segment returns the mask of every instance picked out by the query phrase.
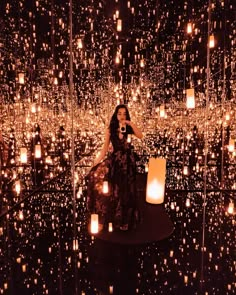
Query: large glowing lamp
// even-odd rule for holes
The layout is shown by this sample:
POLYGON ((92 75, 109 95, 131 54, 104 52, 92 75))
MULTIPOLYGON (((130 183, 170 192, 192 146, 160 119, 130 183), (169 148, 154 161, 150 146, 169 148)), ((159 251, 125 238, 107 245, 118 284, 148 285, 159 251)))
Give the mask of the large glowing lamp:
POLYGON ((189 88, 191 89, 187 89, 187 93, 186 95, 187 99, 186 104, 187 108, 190 109, 195 108, 195 101, 194 88, 189 88))
POLYGON ((212 36, 209 36, 209 48, 214 48, 215 46, 215 40, 214 35, 210 35, 212 36))
POLYGON ((20 149, 20 161, 22 164, 26 164, 27 162, 27 148, 23 147, 21 148, 20 149))
POLYGON ((228 148, 229 152, 234 152, 235 144, 235 142, 233 138, 230 138, 228 148))
POLYGON ((93 213, 92 215, 91 213, 91 223, 90 227, 91 226, 90 230, 92 234, 94 234, 98 233, 99 226, 98 219, 98 214, 93 213))
POLYGON ((39 158, 37 159, 41 158, 41 146, 42 145, 39 144, 35 145, 35 158, 39 158))
POLYGON ((165 186, 166 166, 166 159, 160 158, 150 158, 149 163, 146 192, 146 202, 153 204, 160 204, 164 202, 165 186))

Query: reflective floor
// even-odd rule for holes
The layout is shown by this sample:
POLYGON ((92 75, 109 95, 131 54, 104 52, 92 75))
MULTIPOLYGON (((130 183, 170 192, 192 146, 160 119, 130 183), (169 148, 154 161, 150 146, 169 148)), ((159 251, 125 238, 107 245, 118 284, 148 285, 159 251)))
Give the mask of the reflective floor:
MULTIPOLYGON (((178 192, 167 188, 165 203, 161 205, 175 226, 172 234, 164 240, 134 244, 120 244, 102 240, 90 235, 88 231, 88 221, 85 203, 86 199, 86 186, 82 186, 74 200, 70 182, 70 171, 66 171, 56 179, 30 195, 1 218, 0 232, 1 236, 0 255, 1 262, 0 281, 0 294, 128 294, 235 294, 236 290, 235 270, 236 266, 235 237, 235 215, 228 214, 226 209, 219 205, 222 197, 220 192, 209 192, 204 215, 202 192, 178 192), (204 238, 204 250, 202 248, 204 238)), ((81 170, 82 166, 77 166, 77 171, 81 170)), ((157 223, 152 226, 158 228, 159 224, 157 223)))

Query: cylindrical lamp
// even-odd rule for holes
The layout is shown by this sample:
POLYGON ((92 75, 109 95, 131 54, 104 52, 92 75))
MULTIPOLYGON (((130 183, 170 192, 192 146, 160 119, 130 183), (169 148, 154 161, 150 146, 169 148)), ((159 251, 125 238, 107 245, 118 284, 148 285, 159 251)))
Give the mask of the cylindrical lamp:
POLYGON ((234 152, 235 146, 235 140, 232 138, 230 138, 228 148, 229 152, 234 152))
POLYGON ((130 134, 128 134, 127 138, 127 142, 130 143, 131 143, 132 139, 132 135, 130 134))
POLYGON ((210 35, 209 38, 209 48, 214 48, 215 46, 215 40, 214 35, 210 35))
POLYGON ((148 203, 155 204, 160 204, 164 202, 165 186, 166 165, 166 159, 162 158, 150 158, 149 163, 146 192, 146 200, 148 203))
POLYGON ((21 148, 20 149, 20 161, 22 164, 26 164, 27 162, 27 148, 23 147, 21 148))
POLYGON ((20 194, 21 190, 21 185, 20 180, 16 180, 15 185, 15 190, 18 196, 20 194))
POLYGON ((18 78, 19 84, 24 84, 25 83, 25 79, 24 72, 23 74, 22 72, 18 74, 18 78))
POLYGON ((108 230, 109 232, 113 232, 113 225, 110 221, 108 225, 108 230))
POLYGON ((234 212, 234 204, 231 200, 228 207, 228 212, 229 214, 233 214, 234 212))
POLYGON ((189 169, 188 171, 188 166, 184 166, 183 169, 183 173, 184 175, 188 175, 189 169))
POLYGON ((82 49, 83 47, 83 43, 81 38, 78 38, 77 43, 77 47, 78 49, 82 49))
POLYGON ((144 59, 141 59, 140 62, 140 66, 142 69, 145 65, 144 59))
POLYGON ((187 95, 186 105, 188 109, 195 108, 195 101, 194 88, 189 88, 191 89, 187 89, 187 93, 186 97, 187 95))
POLYGON ((161 105, 160 108, 160 117, 163 118, 165 117, 165 105, 161 105))
POLYGON ((41 146, 42 145, 39 144, 35 145, 35 158, 41 158, 41 146))
POLYGON ((122 31, 122 21, 123 20, 119 19, 117 21, 117 31, 120 32, 122 31))
POLYGON ((109 191, 109 185, 108 181, 104 180, 103 183, 102 190, 104 194, 107 194, 109 191))
POLYGON ((99 226, 98 219, 98 214, 91 214, 91 229, 90 227, 91 233, 95 234, 98 233, 99 226))
POLYGON ((192 23, 188 23, 187 26, 187 33, 190 34, 192 33, 192 23))

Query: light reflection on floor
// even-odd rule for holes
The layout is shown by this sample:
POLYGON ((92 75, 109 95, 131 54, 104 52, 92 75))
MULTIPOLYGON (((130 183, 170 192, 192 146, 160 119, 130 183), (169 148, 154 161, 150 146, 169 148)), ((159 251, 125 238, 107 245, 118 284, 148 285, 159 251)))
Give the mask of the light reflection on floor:
POLYGON ((176 227, 173 233, 167 240, 141 245, 123 245, 111 244, 90 236, 87 231, 87 218, 85 210, 85 191, 76 200, 76 209, 77 217, 73 219, 73 208, 69 177, 65 175, 55 183, 50 185, 51 192, 43 193, 39 192, 28 199, 8 214, 1 223, 1 250, 0 255, 1 261, 0 284, 1 294, 130 294, 235 294, 235 270, 236 266, 235 247, 235 216, 229 215, 219 204, 220 192, 208 193, 206 216, 205 249, 201 253, 202 233, 202 193, 188 193, 187 198, 179 193, 167 193, 164 207, 176 227), (78 241, 78 250, 73 251, 73 244, 74 234, 78 241), (76 231, 74 231, 74 220, 76 231))

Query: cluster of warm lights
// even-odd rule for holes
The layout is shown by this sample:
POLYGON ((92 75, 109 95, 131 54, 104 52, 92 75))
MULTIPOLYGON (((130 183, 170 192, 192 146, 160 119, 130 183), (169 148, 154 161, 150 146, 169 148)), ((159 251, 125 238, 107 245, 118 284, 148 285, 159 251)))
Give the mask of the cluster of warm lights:
MULTIPOLYGON (((91 155, 101 144, 105 128, 116 104, 127 102, 133 119, 142 127, 145 136, 143 142, 133 142, 140 159, 138 166, 139 171, 149 173, 150 180, 146 196, 153 202, 164 202, 179 231, 173 234, 173 244, 165 251, 158 246, 148 246, 141 252, 137 270, 135 293, 141 294, 146 285, 150 286, 150 294, 159 291, 164 294, 176 292, 172 278, 167 277, 174 269, 183 289, 197 286, 200 279, 199 265, 192 258, 201 252, 200 230, 204 185, 203 176, 207 168, 207 233, 213 242, 202 249, 208 260, 206 267, 206 294, 235 294, 235 259, 232 254, 235 241, 235 173, 236 145, 235 80, 234 68, 235 60, 235 30, 232 19, 233 11, 233 1, 226 2, 212 3, 210 28, 207 39, 209 3, 202 1, 161 3, 157 5, 157 1, 127 1, 125 17, 119 7, 122 1, 114 0, 114 10, 106 8, 106 1, 93 1, 85 6, 79 1, 73 1, 73 54, 73 88, 75 92, 70 98, 69 79, 69 29, 68 1, 60 5, 54 1, 34 1, 30 10, 24 1, 13 0, 1 5, 1 14, 0 63, 2 133, 10 146, 8 163, 1 164, 1 211, 9 210, 32 190, 34 174, 30 143, 34 136, 32 129, 35 123, 40 125, 44 142, 40 144, 35 144, 33 152, 36 161, 43 166, 45 191, 52 192, 44 195, 36 193, 4 217, 0 226, 0 258, 5 261, 0 268, 0 293, 8 292, 10 285, 8 279, 12 261, 17 261, 16 273, 21 277, 19 282, 28 289, 50 295, 50 284, 47 280, 64 283, 60 273, 48 267, 48 256, 58 262, 63 258, 65 269, 73 277, 73 262, 71 251, 78 254, 76 267, 82 272, 89 263, 87 251, 93 241, 90 237, 81 242, 87 231, 85 214, 86 200, 83 194, 84 177, 92 163, 91 155), (70 167, 73 152, 76 160, 88 154, 88 159, 79 163, 74 175, 76 188, 76 212, 72 213, 71 177, 68 173, 52 182, 53 178, 70 167), (50 228, 51 234, 47 246, 47 260, 42 259, 36 238, 45 235, 50 228), (205 114, 206 97, 207 47, 210 51, 209 111, 205 114), (166 172, 164 166, 153 174, 150 159, 160 159, 166 162, 166 172), (233 274, 222 281, 221 273, 222 257, 227 257, 226 269, 233 274), (65 138, 62 143, 57 136, 59 126, 65 126, 65 138), (212 285, 209 280, 213 274, 222 283, 212 285), (71 236, 72 218, 76 218, 76 232, 71 236), (168 195, 170 190, 178 190, 178 194, 168 195), (65 256, 57 257, 63 248, 65 256), (60 146, 64 152, 56 156, 60 146), (222 194, 213 192, 222 187, 222 194), (75 141, 74 151, 71 144, 73 137, 75 141), (73 135, 71 131, 73 111, 73 135), (207 167, 204 162, 207 151, 207 167), (223 291, 217 286, 225 285, 223 291), (171 22, 175 26, 170 29, 171 22), (62 249, 58 241, 62 241, 62 249), (150 284, 150 276, 154 283, 150 284), (14 251, 10 251, 14 244, 14 251)), ((99 230, 99 217, 95 213, 92 217, 91 231, 95 233, 99 230)), ((115 284, 110 283, 106 291, 110 294, 116 291, 115 284)), ((104 179, 103 188, 104 195, 109 192, 109 183, 104 179)), ((114 230, 111 222, 108 227, 109 233, 114 230)), ((86 280, 91 291, 92 283, 86 280)))
MULTIPOLYGON (((24 206, 22 206, 15 217, 11 222, 14 223, 15 241, 22 241, 27 247, 19 248, 12 258, 16 261, 20 268, 21 277, 25 278, 30 276, 32 280, 28 282, 22 283, 27 288, 41 287, 41 276, 45 276, 45 267, 49 258, 40 256, 40 245, 34 241, 36 236, 38 239, 51 229, 52 233, 51 236, 52 240, 47 241, 48 248, 47 248, 50 259, 58 259, 59 248, 58 239, 65 245, 63 260, 69 273, 73 274, 73 259, 70 248, 77 252, 77 270, 81 276, 83 271, 89 266, 89 263, 93 263, 88 256, 87 252, 90 246, 90 239, 85 240, 81 243, 81 237, 86 235, 87 227, 87 223, 85 219, 85 200, 81 183, 84 174, 88 172, 87 164, 88 160, 85 159, 78 163, 77 176, 80 180, 78 190, 80 197, 77 201, 76 210, 77 214, 76 219, 76 225, 80 238, 76 239, 71 240, 72 247, 69 246, 68 237, 71 232, 71 210, 72 206, 71 202, 72 196, 64 193, 57 195, 54 193, 47 194, 42 200, 40 193, 24 202, 24 206), (64 213, 62 220, 58 212, 59 207, 64 213), (64 224, 59 233, 58 228, 62 223, 64 224), (32 269, 32 262, 37 266, 32 269), (31 256, 27 255, 30 250, 31 256)), ((198 238, 201 230, 195 220, 201 221, 201 216, 197 213, 201 211, 202 193, 188 193, 186 200, 180 195, 174 195, 168 196, 168 191, 165 200, 165 207, 175 223, 176 231, 170 239, 175 242, 169 245, 166 249, 162 249, 161 244, 153 245, 149 245, 141 248, 138 263, 135 268, 137 279, 136 290, 142 290, 148 279, 159 280, 174 271, 180 279, 179 284, 183 284, 181 288, 188 288, 196 285, 200 278, 200 271, 198 267, 198 262, 196 263, 191 259, 192 255, 198 256, 201 248, 200 242, 198 238), (184 267, 188 262, 188 270, 184 267), (181 227, 181 235, 179 232, 179 227, 181 227), (192 232, 188 231, 191 226, 192 232), (190 260, 187 262, 188 256, 190 260)), ((234 226, 225 235, 223 245, 218 255, 211 247, 211 242, 205 253, 209 258, 208 265, 206 269, 206 273, 219 273, 219 255, 223 255, 225 252, 230 253, 234 239, 234 226)), ((217 217, 215 213, 219 210, 217 199, 209 196, 209 200, 211 203, 212 211, 209 215, 208 225, 215 244, 219 243, 219 238, 213 238, 218 231, 219 225, 217 217)), ((52 185, 45 186, 49 188, 53 191, 59 185, 62 190, 66 190, 66 186, 70 187, 70 177, 63 178, 58 180, 52 185)), ((96 234, 99 229, 99 224, 98 215, 94 214, 92 218, 91 230, 96 234)), ((60 275, 57 270, 52 270, 47 272, 47 279, 58 279, 60 275)), ((227 290, 231 291, 235 287, 233 281, 228 278, 225 283, 227 290)), ((225 223, 233 223, 232 215, 228 216, 226 214, 223 218, 225 223)), ((174 287, 164 284, 159 286, 159 290, 164 291, 174 287)), ((8 282, 5 278, 0 288, 8 290, 9 286, 8 282)), ((108 285, 106 290, 116 290, 117 286, 115 282, 108 285)), ((0 230, 0 235, 4 236, 8 233, 5 224, 0 230)), ((233 270, 235 265, 233 260, 229 260, 227 267, 233 270)), ((176 184, 176 179, 169 180, 167 177, 167 185, 176 184)), ((50 289, 50 285, 46 279, 44 290, 50 289)), ((109 233, 114 230, 111 222, 108 228, 109 233)), ((230 204, 228 212, 232 213, 232 200, 230 204)), ((7 269, 1 269, 3 273, 7 269)), ((93 245, 93 236, 91 240, 93 245)), ((55 284, 54 288, 58 288, 55 284)))

